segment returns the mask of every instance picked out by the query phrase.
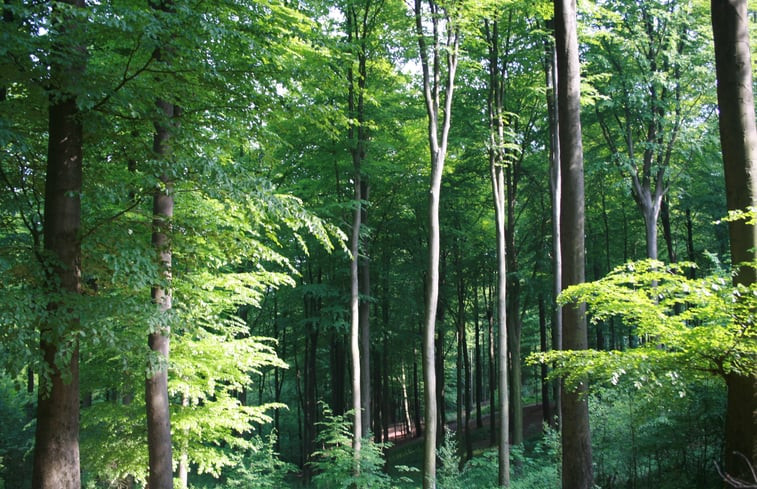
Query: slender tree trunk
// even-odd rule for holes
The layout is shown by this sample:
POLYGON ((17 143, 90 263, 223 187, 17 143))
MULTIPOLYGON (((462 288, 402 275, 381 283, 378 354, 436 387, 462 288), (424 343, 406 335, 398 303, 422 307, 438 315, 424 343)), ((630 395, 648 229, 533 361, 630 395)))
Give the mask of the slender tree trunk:
MULTIPOLYGON (((498 21, 485 21, 486 34, 489 50, 489 80, 488 103, 490 143, 489 158, 490 174, 495 212, 497 279, 497 299, 496 304, 498 332, 498 380, 500 424, 497 438, 498 450, 498 484, 502 487, 508 486, 510 481, 509 458, 509 428, 508 361, 507 284, 506 278, 507 266, 506 246, 507 242, 506 227, 507 203, 505 199, 506 171, 503 101, 506 66, 500 67, 498 21)), ((492 416, 495 410, 492 403, 492 416)))
POLYGON ((481 354, 480 314, 479 303, 478 284, 474 288, 474 326, 475 330, 474 335, 475 340, 474 351, 474 378, 475 390, 476 412, 476 427, 480 429, 483 425, 482 412, 483 384, 483 368, 481 354))
POLYGON ((428 137, 431 167, 428 208, 428 260, 423 337, 423 349, 425 417, 426 422, 423 459, 423 489, 434 489, 436 485, 437 418, 438 414, 437 395, 437 377, 434 347, 439 292, 440 238, 439 209, 442 177, 450 128, 455 76, 458 58, 458 32, 448 17, 442 22, 446 12, 432 0, 429 3, 432 33, 432 44, 429 50, 424 29, 424 19, 421 0, 414 0, 415 25, 423 77, 423 90, 428 122, 428 137), (446 66, 443 107, 441 107, 441 57, 446 57, 446 66), (446 43, 442 46, 439 29, 445 29, 447 33, 446 43))
POLYGON ((464 396, 465 410, 464 423, 465 435, 466 461, 472 459, 473 455, 472 450, 472 438, 470 432, 470 419, 472 408, 472 376, 470 356, 467 337, 467 329, 465 323, 463 323, 461 342, 462 340, 462 353, 464 360, 465 383, 464 396))
MULTIPOLYGON (((362 423, 366 430, 371 426, 372 409, 371 404, 370 366, 371 350, 370 303, 368 299, 371 294, 370 275, 370 263, 365 250, 359 264, 359 285, 360 293, 363 297, 359 305, 360 354, 361 366, 361 393, 362 423)), ((369 186, 365 180, 361 180, 362 188, 361 193, 362 199, 367 201, 369 197, 369 186)), ((362 212, 361 225, 365 226, 367 215, 365 206, 361 206, 362 212)))
POLYGON ((360 327, 359 320, 359 279, 358 275, 359 249, 359 240, 361 221, 361 200, 360 167, 356 164, 354 180, 356 206, 354 212, 351 245, 352 258, 351 263, 351 292, 350 305, 351 317, 350 340, 350 350, 352 369, 352 392, 353 426, 353 448, 357 459, 361 450, 362 430, 362 413, 361 376, 361 364, 359 338, 360 327))
POLYGON ((663 230, 663 235, 666 245, 668 260, 671 264, 677 262, 677 257, 673 240, 670 216, 670 205, 667 195, 662 198, 661 205, 660 218, 663 230))
MULTIPOLYGON (((687 207, 685 211, 686 221, 686 240, 687 258, 690 262, 695 263, 696 259, 693 237, 693 224, 691 212, 691 209, 687 207)), ((689 270, 688 274, 689 278, 694 279, 696 276, 696 269, 692 267, 689 270)))
MULTIPOLYGON (((542 416, 544 422, 548 422, 552 419, 549 391, 549 382, 547 381, 548 369, 546 363, 541 363, 540 368, 541 398, 542 402, 542 416)), ((548 351, 547 340, 547 329, 546 310, 544 297, 540 293, 538 301, 538 306, 540 333, 540 350, 545 353, 548 351)))
MULTIPOLYGON (((757 129, 755 123, 751 57, 749 35, 749 20, 746 0, 712 0, 711 4, 716 63, 717 89, 720 116, 720 135, 725 174, 727 206, 729 210, 746 210, 757 206, 757 129)), ((731 373, 725 378, 728 391, 725 436, 725 468, 728 473, 741 479, 751 481, 750 469, 736 453, 743 454, 750 462, 753 468, 757 468, 757 375, 731 373)), ((757 259, 757 227, 746 220, 729 222, 730 247, 732 263, 736 266, 742 263, 753 262, 757 259)), ((757 281, 757 275, 754 266, 741 266, 734 278, 736 284, 752 285, 757 281)))
MULTIPOLYGON (((164 174, 159 177, 161 183, 153 193, 152 245, 157 255, 163 284, 157 284, 152 287, 151 295, 161 317, 167 324, 162 324, 148 335, 148 344, 153 356, 150 361, 150 372, 145 385, 148 438, 149 471, 148 482, 151 489, 173 489, 173 477, 170 414, 167 382, 168 378, 168 364, 170 345, 170 327, 167 322, 172 305, 172 293, 170 288, 172 259, 172 252, 170 235, 174 204, 172 176, 164 174)), ((171 134, 170 121, 176 114, 174 105, 164 100, 158 100, 157 104, 165 120, 156 121, 153 150, 158 158, 168 158, 171 134)))
POLYGON ((343 415, 345 412, 345 393, 346 389, 345 380, 345 365, 347 365, 347 360, 345 344, 345 334, 339 331, 333 331, 331 334, 331 355, 332 389, 332 401, 331 405, 334 415, 343 415))
MULTIPOLYGON (((560 209, 562 200, 560 158, 559 121, 556 101, 557 89, 557 68, 556 49, 554 43, 549 43, 546 67, 547 101, 550 140, 550 181, 552 216, 553 254, 553 286, 554 298, 556 299, 562 290, 562 269, 560 209)), ((552 350, 562 350, 562 309, 555 300, 552 307, 552 350)), ((553 385, 553 397, 555 404, 555 416, 554 423, 556 428, 560 429, 561 421, 561 382, 555 381, 553 385)), ((547 27, 554 29, 554 20, 547 27)))
MULTIPOLYGON (((177 474, 178 478, 179 489, 187 489, 188 485, 189 462, 188 455, 188 443, 186 439, 182 441, 180 448, 180 453, 177 474)), ((189 407, 189 399, 187 395, 182 395, 181 404, 183 408, 189 407)), ((189 434, 185 429, 185 436, 189 434)))
MULTIPOLYGON (((48 319, 41 325, 40 344, 44 363, 49 371, 49 377, 40 374, 32 481, 32 489, 79 489, 81 485, 79 451, 79 352, 77 336, 78 316, 66 303, 81 292, 81 204, 80 197, 82 185, 82 125, 75 96, 67 93, 65 87, 60 87, 61 95, 50 95, 48 137, 48 149, 45 188, 44 221, 44 248, 50 258, 50 263, 46 264, 48 287, 53 294, 60 294, 60 298, 48 304, 48 319)), ((50 68, 55 75, 65 76, 73 86, 81 79, 84 69, 83 59, 71 59, 68 66, 54 65, 50 68)), ((66 19, 60 27, 60 36, 78 27, 66 19)), ((71 5, 84 8, 84 1, 71 1, 71 5)))
MULTIPOLYGON (((562 189, 561 216, 560 228, 563 266, 563 288, 584 282, 584 198, 583 157, 580 114, 580 79, 577 34, 576 27, 577 21, 575 0, 555 0, 555 15, 558 85, 557 96, 558 102, 562 189)), ((577 389, 563 389, 562 394, 562 485, 563 489, 591 489, 593 484, 592 457, 586 394, 587 386, 584 380, 577 389)), ((579 350, 587 348, 587 329, 584 305, 563 307, 564 349, 579 350)))
POLYGON ((413 399, 415 431, 415 436, 420 437, 424 433, 425 427, 423 424, 419 387, 420 381, 418 374, 418 365, 417 361, 418 355, 417 349, 414 348, 413 363, 413 399))
POLYGON ((495 400, 496 396, 497 383, 497 379, 495 355, 495 337, 493 312, 491 302, 487 311, 488 341, 488 368, 489 390, 490 422, 490 441, 493 446, 497 442, 496 417, 498 407, 495 400))

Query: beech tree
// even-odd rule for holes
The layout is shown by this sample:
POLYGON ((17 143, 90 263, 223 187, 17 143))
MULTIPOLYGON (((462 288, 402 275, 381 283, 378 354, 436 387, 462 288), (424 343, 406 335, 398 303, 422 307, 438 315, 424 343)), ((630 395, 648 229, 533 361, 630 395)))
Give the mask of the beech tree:
MULTIPOLYGON (((580 114, 580 78, 577 33, 576 0, 555 0, 554 5, 557 60, 557 90, 561 179, 561 196, 560 229, 563 289, 584 282, 584 202, 583 155, 580 114)), ((588 402, 585 396, 587 389, 586 380, 573 389, 561 389, 562 424, 562 489, 590 489, 593 485, 592 455, 589 426, 588 402)), ((563 349, 582 350, 587 348, 587 327, 584 304, 563 307, 563 349)))
POLYGON ((423 464, 423 488, 428 489, 436 487, 436 449, 438 432, 437 391, 437 375, 435 358, 435 337, 439 291, 440 242, 439 209, 442 176, 447 152, 452 113, 452 105, 459 52, 460 28, 457 22, 457 4, 443 5, 430 0, 425 8, 421 0, 415 0, 414 8, 415 28, 419 48, 422 76, 422 85, 428 121, 428 138, 431 166, 428 207, 428 266, 427 270, 422 355, 423 361, 425 434, 423 464), (430 39, 426 30, 429 26, 431 30, 430 39))
POLYGON ((490 135, 489 142, 489 163, 496 224, 497 302, 497 324, 499 329, 498 350, 498 362, 500 366, 498 378, 500 424, 497 438, 498 448, 498 482, 501 487, 509 486, 510 480, 509 427, 510 423, 508 385, 508 367, 507 288, 507 264, 505 230, 506 205, 505 196, 505 166, 511 163, 512 158, 508 158, 505 122, 506 115, 503 108, 504 86, 507 74, 507 53, 504 54, 506 60, 501 65, 499 50, 500 46, 499 19, 485 20, 486 39, 489 51, 488 67, 489 71, 489 92, 487 102, 490 135))
POLYGON ((55 37, 52 48, 56 53, 50 67, 48 150, 45 182, 44 221, 45 280, 50 297, 47 314, 40 327, 40 343, 44 368, 40 376, 32 485, 33 489, 77 489, 81 486, 79 451, 79 350, 77 306, 76 296, 81 293, 81 197, 83 165, 83 126, 75 87, 81 83, 85 67, 85 53, 79 37, 85 19, 75 10, 84 8, 83 0, 58 3, 53 11, 58 20, 52 25, 55 37))
MULTIPOLYGON (((749 19, 746 0, 712 0, 711 5, 715 52, 721 144, 725 174, 727 206, 730 211, 754 210, 757 205, 757 130, 755 122, 751 56, 749 37, 749 19)), ((725 464, 726 472, 745 481, 753 474, 738 454, 744 455, 751 464, 753 470, 757 465, 757 376, 734 371, 726 377, 728 394, 726 419, 725 464)), ((729 222, 731 261, 737 269, 733 279, 735 284, 751 285, 757 282, 754 263, 757 258, 757 227, 752 220, 737 219, 729 222)))

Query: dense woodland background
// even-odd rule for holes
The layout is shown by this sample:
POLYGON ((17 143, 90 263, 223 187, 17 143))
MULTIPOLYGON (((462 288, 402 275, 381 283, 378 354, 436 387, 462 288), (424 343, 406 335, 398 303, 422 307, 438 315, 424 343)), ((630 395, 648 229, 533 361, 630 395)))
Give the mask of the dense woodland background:
MULTIPOLYGON (((747 398, 742 428, 725 430, 733 376, 754 384, 755 348, 748 284, 731 286, 731 258, 710 4, 700 0, 580 1, 577 16, 584 196, 585 280, 592 283, 564 300, 588 303, 587 353, 546 354, 560 349, 559 156, 555 14, 550 1, 231 0, 3 1, 0 28, 0 431, 0 488, 124 488, 211 487, 480 487, 557 488, 564 476, 575 452, 562 448, 560 430, 577 426, 560 413, 560 374, 569 393, 579 384, 588 413, 588 480, 603 488, 722 488, 726 471, 748 481, 747 463, 724 460, 725 444, 752 447, 746 458, 754 462, 754 396, 747 398), (434 197, 438 197, 439 261, 431 260, 434 197), (439 412, 427 419, 432 398, 439 412)), ((748 24, 754 40, 757 6, 750 1, 748 24)))

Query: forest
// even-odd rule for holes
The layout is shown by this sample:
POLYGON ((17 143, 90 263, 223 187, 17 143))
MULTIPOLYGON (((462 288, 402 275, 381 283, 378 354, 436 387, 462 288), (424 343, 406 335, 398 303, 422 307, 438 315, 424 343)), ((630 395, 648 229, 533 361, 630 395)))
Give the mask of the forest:
POLYGON ((757 0, 2 0, 0 44, 0 489, 418 488, 625 489, 756 488, 757 482, 757 137, 753 88, 757 0))

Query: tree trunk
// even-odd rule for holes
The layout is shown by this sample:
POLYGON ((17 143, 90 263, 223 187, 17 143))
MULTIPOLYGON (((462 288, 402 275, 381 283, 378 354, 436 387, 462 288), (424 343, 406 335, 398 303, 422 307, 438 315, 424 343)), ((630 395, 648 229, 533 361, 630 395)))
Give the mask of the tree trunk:
MULTIPOLYGON (((562 186, 561 219, 560 225, 561 237, 563 288, 584 282, 584 189, 580 110, 580 79, 577 34, 576 0, 554 0, 555 15, 558 85, 557 95, 558 103, 562 186)), ((593 485, 592 458, 588 413, 588 404, 586 398, 587 385, 585 381, 576 389, 562 389, 562 454, 562 489, 591 489, 593 485)), ((563 348, 571 350, 587 349, 587 328, 584 305, 563 307, 563 348)))
POLYGON ((670 206, 668 197, 664 196, 661 202, 660 218, 663 230, 663 235, 666 245, 668 260, 671 264, 677 262, 677 257, 673 240, 670 216, 670 206))
MULTIPOLYGON (((508 486, 510 481, 509 458, 509 423, 508 364, 507 282, 506 278, 507 266, 507 257, 506 250, 507 242, 506 227, 507 203, 505 199, 505 186, 511 183, 505 179, 506 164, 503 103, 505 75, 506 66, 500 66, 498 23, 495 19, 491 24, 485 20, 486 35, 489 49, 489 79, 488 104, 490 144, 489 157, 490 175, 495 212, 497 279, 497 299, 496 303, 498 334, 497 354, 499 403, 497 407, 500 414, 500 424, 497 438, 498 450, 498 484, 502 487, 508 486)), ((494 404, 492 404, 492 417, 494 413, 494 404)))
MULTIPOLYGON (((542 409, 543 422, 550 422, 552 417, 551 412, 551 407, 549 393, 549 383, 547 380, 548 371, 546 363, 541 363, 540 368, 541 397, 542 409)), ((540 339, 540 350, 545 353, 548 351, 547 340, 547 331, 546 310, 544 297, 540 293, 538 300, 538 304, 540 339)))
POLYGON ((482 412, 483 384, 483 368, 481 354, 480 314, 479 307, 478 286, 474 286, 474 325, 475 329, 474 364, 474 378, 475 390, 476 412, 476 427, 480 429, 483 425, 482 412))
MULTIPOLYGON (((154 356, 150 361, 150 374, 146 380, 145 388, 148 437, 149 471, 148 480, 150 489, 173 489, 173 477, 170 414, 167 383, 170 344, 169 340, 170 328, 169 324, 162 324, 148 335, 148 344, 154 356)), ((167 285, 154 285, 151 292, 152 300, 156 305, 161 318, 167 322, 168 314, 172 307, 172 296, 169 284, 171 280, 172 253, 170 236, 174 205, 173 182, 167 174, 159 176, 161 184, 154 190, 153 201, 152 245, 157 255, 162 280, 167 285)), ((168 158, 171 133, 169 125, 175 114, 175 105, 159 99, 157 103, 165 120, 156 121, 153 150, 158 158, 168 158)))
MULTIPOLYGON (((561 185, 559 123, 557 104, 557 68, 556 49, 554 43, 549 43, 547 52, 546 73, 547 97, 550 142, 550 158, 549 162, 552 217, 553 251, 553 284, 554 300, 552 314, 552 350, 562 350, 562 308, 555 300, 562 290, 562 266, 560 222, 561 195, 561 185)), ((559 431, 561 420, 561 382, 555 381, 553 385, 553 397, 555 404, 555 414, 554 425, 559 431)), ((554 20, 547 27, 554 30, 554 20)))
POLYGON ((345 334, 339 331, 333 331, 331 334, 331 359, 332 393, 332 401, 331 405, 334 415, 343 415, 345 412, 345 392, 346 388, 345 381, 345 365, 347 365, 347 360, 345 344, 345 334))
MULTIPOLYGON (((745 210, 757 206, 757 130, 755 122, 747 0, 712 0, 711 4, 716 63, 717 87, 720 123, 720 135, 725 174, 727 206, 729 210, 745 210)), ((751 481, 750 469, 736 453, 740 453, 747 457, 753 468, 757 468, 757 375, 731 373, 725 378, 728 391, 725 436, 725 470, 732 476, 751 481)), ((734 266, 757 260, 757 227, 745 220, 729 221, 731 259, 734 266)), ((754 266, 742 266, 734 277, 734 283, 747 285, 757 282, 754 266)))
POLYGON ((436 485, 437 416, 438 412, 436 384, 437 380, 434 345, 439 293, 440 238, 439 209, 442 177, 450 128, 455 75, 458 58, 458 32, 448 17, 444 23, 445 11, 433 1, 429 1, 431 27, 433 31, 431 55, 428 48, 424 28, 425 24, 421 0, 414 1, 415 28, 418 40, 423 82, 423 90, 428 122, 428 137, 431 167, 428 208, 428 261, 423 336, 423 349, 425 417, 426 422, 423 461, 423 489, 434 489, 436 485), (441 106, 441 56, 446 57, 446 67, 443 108, 441 106), (447 43, 442 47, 439 28, 447 29, 447 43))
MULTIPOLYGON (((49 104, 48 149, 45 188, 44 217, 44 247, 50 262, 45 264, 47 285, 51 293, 60 294, 60 298, 48 304, 48 317, 40 329, 40 349, 50 376, 40 375, 32 482, 32 489, 80 489, 79 432, 79 352, 77 334, 79 321, 75 311, 71 311, 66 302, 81 293, 81 207, 83 130, 75 96, 66 92, 68 87, 55 87, 62 93, 50 94, 49 104)), ((52 65, 53 79, 62 78, 74 85, 81 80, 84 70, 83 50, 81 59, 71 58, 68 65, 52 65)), ((64 19, 59 27, 61 39, 55 41, 58 48, 63 48, 65 34, 78 27, 69 19, 64 19)), ((69 1, 72 5, 83 9, 84 1, 69 1)), ((73 47, 74 56, 78 56, 79 47, 73 47)))
POLYGON ((362 430, 362 423, 361 366, 359 335, 360 331, 359 316, 359 279, 358 275, 359 249, 359 240, 361 221, 361 194, 360 167, 358 162, 355 167, 354 183, 355 205, 351 242, 351 277, 350 282, 351 286, 350 309, 351 324, 350 333, 350 351, 352 370, 352 384, 353 436, 353 450, 357 459, 361 450, 362 430))

